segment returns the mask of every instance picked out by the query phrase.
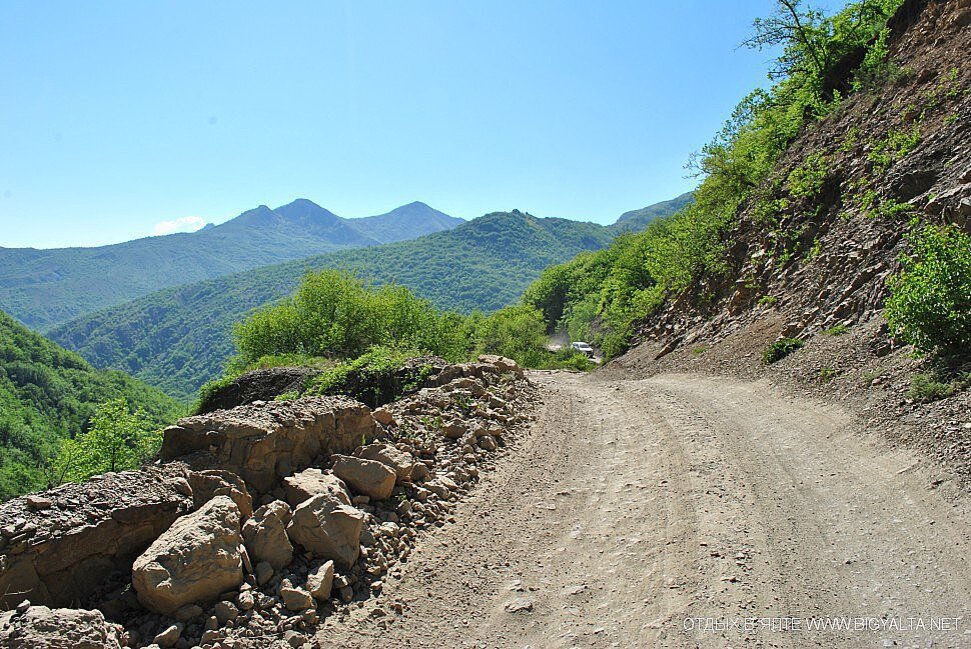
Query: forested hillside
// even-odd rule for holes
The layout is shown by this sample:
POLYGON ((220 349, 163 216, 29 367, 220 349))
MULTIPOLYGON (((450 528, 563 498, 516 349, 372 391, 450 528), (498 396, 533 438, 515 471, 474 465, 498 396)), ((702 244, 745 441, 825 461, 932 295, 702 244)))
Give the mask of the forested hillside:
POLYGON ((408 241, 326 255, 290 263, 261 268, 218 279, 162 291, 94 315, 76 320, 51 331, 52 339, 79 352, 98 366, 121 369, 188 401, 202 383, 221 374, 223 362, 232 354, 231 329, 249 310, 291 294, 308 269, 335 268, 354 269, 362 276, 377 282, 398 282, 441 308, 491 311, 516 301, 523 289, 547 266, 567 260, 582 251, 601 248, 612 239, 607 227, 561 219, 542 219, 515 211, 486 215, 451 230, 408 241))
POLYGON ((339 249, 356 248, 410 238, 455 227, 462 222, 421 203, 413 203, 383 215, 358 219, 343 219, 309 200, 299 199, 274 210, 262 205, 219 225, 195 232, 145 238, 109 246, 44 250, 0 248, 0 307, 34 329, 43 331, 71 319, 162 289, 339 249))
POLYGON ((45 485, 44 465, 56 452, 59 440, 79 433, 95 412, 99 404, 111 399, 125 399, 131 407, 144 409, 151 420, 161 426, 172 421, 181 414, 183 408, 172 399, 153 388, 120 372, 96 370, 77 354, 63 349, 18 324, 7 314, 0 312, 0 500, 45 485))

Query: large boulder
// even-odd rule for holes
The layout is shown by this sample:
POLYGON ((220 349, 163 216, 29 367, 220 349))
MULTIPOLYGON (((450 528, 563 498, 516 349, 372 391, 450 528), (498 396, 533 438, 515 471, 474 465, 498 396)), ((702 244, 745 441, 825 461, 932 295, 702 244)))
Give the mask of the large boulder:
POLYGON ((360 538, 365 515, 359 510, 345 504, 330 494, 319 494, 297 507, 287 527, 287 533, 290 539, 315 556, 324 559, 330 559, 344 568, 350 568, 357 560, 360 553, 360 538))
POLYGON ((411 480, 415 465, 415 458, 409 453, 388 444, 376 443, 358 448, 354 453, 354 457, 380 462, 395 471, 397 481, 411 480))
POLYGON ((0 614, 0 647, 7 649, 119 649, 127 645, 123 628, 118 625, 107 622, 101 612, 96 610, 62 609, 53 609, 43 606, 30 606, 26 603, 15 610, 0 614))
POLYGON ((282 478, 311 465, 316 456, 351 452, 364 440, 374 439, 376 424, 367 406, 343 397, 314 397, 282 402, 261 402, 183 419, 165 430, 160 456, 166 460, 192 455, 194 468, 220 468, 237 474, 256 492, 265 493, 276 487, 282 478))
POLYGON ((132 583, 140 602, 150 610, 170 616, 183 606, 211 601, 222 593, 235 589, 243 581, 243 562, 241 550, 240 510, 228 496, 216 496, 197 511, 179 519, 140 556, 135 560, 132 570, 132 583))
POLYGON ((293 558, 293 548, 284 528, 290 520, 292 513, 291 508, 285 502, 277 500, 258 508, 242 528, 242 537, 252 562, 267 562, 276 570, 280 570, 290 564, 293 558))
POLYGON ((239 508, 243 519, 248 518, 253 512, 253 502, 244 482, 239 476, 229 471, 221 470, 205 470, 189 473, 188 481, 192 491, 194 505, 197 509, 216 496, 221 495, 229 496, 239 508))
POLYGON ((381 462, 357 457, 338 454, 334 456, 333 470, 336 475, 347 483, 357 492, 379 500, 386 499, 391 495, 395 485, 397 475, 395 469, 381 462))
POLYGON ((287 502, 292 506, 296 507, 303 502, 321 493, 329 493, 349 506, 351 503, 346 486, 342 480, 332 473, 322 471, 316 468, 310 468, 284 479, 287 502))

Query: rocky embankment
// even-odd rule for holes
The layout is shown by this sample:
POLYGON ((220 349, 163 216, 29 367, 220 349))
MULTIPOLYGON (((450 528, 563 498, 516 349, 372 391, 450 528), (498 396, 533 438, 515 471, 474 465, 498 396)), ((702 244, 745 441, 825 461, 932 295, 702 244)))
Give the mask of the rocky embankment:
MULTIPOLYGON (((421 530, 450 523, 453 504, 467 492, 496 455, 530 421, 535 389, 512 360, 484 356, 476 363, 441 367, 418 392, 374 410, 343 397, 319 397, 287 401, 261 401, 184 419, 166 431, 159 461, 143 470, 115 473, 10 501, 0 508, 0 606, 0 647, 313 647, 312 632, 320 619, 380 595, 385 580, 397 578, 421 530)), ((374 607, 377 615, 395 613, 397 602, 374 607)))

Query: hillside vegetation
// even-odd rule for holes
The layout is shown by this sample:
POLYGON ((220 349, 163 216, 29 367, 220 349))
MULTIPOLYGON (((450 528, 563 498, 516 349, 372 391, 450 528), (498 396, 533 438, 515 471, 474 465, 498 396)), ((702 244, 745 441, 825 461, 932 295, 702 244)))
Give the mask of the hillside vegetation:
POLYGON ((44 331, 68 320, 162 289, 339 249, 355 248, 406 239, 453 228, 463 221, 416 202, 383 215, 358 219, 344 219, 304 198, 274 209, 262 205, 219 225, 195 232, 145 238, 109 246, 44 250, 0 248, 0 307, 32 328, 44 331))
POLYGON ((542 313, 522 306, 505 307, 487 315, 477 311, 466 316, 454 310, 440 309, 397 284, 376 285, 344 270, 320 270, 305 275, 294 295, 276 304, 267 304, 233 327, 236 354, 228 362, 224 376, 202 387, 197 407, 209 402, 212 396, 246 371, 281 366, 306 366, 322 370, 322 374, 303 386, 302 394, 354 393, 347 376, 353 374, 366 391, 379 388, 360 378, 371 377, 376 384, 383 383, 378 377, 397 374, 408 360, 433 355, 452 362, 466 362, 483 353, 511 357, 530 368, 589 367, 588 358, 568 348, 557 352, 547 350, 542 313))
MULTIPOLYGON (((954 65, 962 46, 914 61, 919 48, 899 43, 907 28, 926 6, 945 7, 943 3, 861 0, 828 17, 799 3, 779 2, 775 14, 755 22, 750 47, 780 46, 783 52, 769 74, 776 84, 768 91, 756 90, 742 101, 716 137, 692 160, 702 180, 692 203, 673 216, 656 219, 643 232, 620 237, 609 247, 549 269, 524 293, 524 304, 542 310, 548 330, 564 329, 574 338, 593 339, 610 358, 623 352, 638 338, 651 337, 675 347, 690 331, 706 322, 712 331, 748 309, 785 309, 792 321, 781 334, 789 337, 846 325, 880 308, 890 293, 892 331, 925 350, 971 348, 967 329, 970 241, 946 220, 961 217, 931 189, 936 184, 967 182, 948 142, 961 142, 960 129, 967 126, 967 74, 954 65), (900 270, 894 251, 908 248, 901 235, 908 231, 919 232, 903 278, 886 284, 885 277, 900 270)), ((943 9, 936 9, 942 33, 953 30, 943 9)))
POLYGON ((81 433, 98 411, 100 405, 111 400, 120 400, 123 407, 143 410, 145 419, 158 426, 174 421, 182 412, 182 407, 167 395, 119 372, 95 370, 77 354, 63 349, 18 324, 7 314, 0 312, 0 501, 30 490, 47 486, 50 463, 57 454, 62 442, 81 433))
POLYGON ((580 252, 601 248, 611 241, 611 232, 603 226, 561 219, 539 218, 517 211, 486 215, 446 232, 435 233, 415 240, 341 252, 259 269, 159 292, 97 314, 75 320, 50 332, 53 340, 80 353, 97 366, 124 370, 184 400, 191 400, 202 383, 220 375, 225 361, 232 353, 231 328, 251 310, 292 294, 307 270, 330 268, 354 270, 363 278, 379 283, 396 283, 409 288, 438 307, 467 312, 496 310, 516 301, 525 287, 547 266, 568 260, 580 252))

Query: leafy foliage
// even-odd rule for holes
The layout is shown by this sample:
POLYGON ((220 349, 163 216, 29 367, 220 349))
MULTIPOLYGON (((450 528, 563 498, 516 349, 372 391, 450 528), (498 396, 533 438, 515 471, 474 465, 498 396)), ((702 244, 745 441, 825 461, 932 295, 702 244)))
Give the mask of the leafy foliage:
POLYGON ((933 373, 919 373, 912 376, 910 387, 908 391, 908 396, 915 401, 924 402, 931 402, 949 397, 957 391, 958 385, 955 383, 940 381, 933 373))
POLYGON ((393 284, 375 286, 346 271, 324 270, 307 274, 293 297, 279 304, 265 306, 233 329, 240 362, 248 364, 267 356, 293 354, 330 358, 357 358, 376 345, 397 345, 433 353, 454 361, 469 354, 463 319, 459 314, 441 312, 429 302, 416 297, 407 288, 393 284))
POLYGON ((971 236, 954 226, 941 226, 927 225, 911 236, 912 251, 902 259, 903 271, 889 281, 890 292, 885 311, 891 330, 923 352, 940 352, 946 355, 968 355, 971 351, 971 236))
POLYGON ((780 338, 763 351, 762 358, 763 363, 767 365, 778 361, 801 348, 805 345, 804 341, 794 338, 780 338))
POLYGON ((394 285, 373 285, 346 271, 327 270, 307 273, 293 298, 258 310, 234 329, 238 355, 229 363, 226 377, 203 386, 203 396, 224 386, 243 370, 281 361, 300 364, 330 364, 303 389, 306 394, 348 394, 373 406, 388 402, 423 380, 428 370, 422 365, 409 365, 411 359, 431 354, 453 361, 464 361, 482 353, 497 354, 513 358, 526 367, 588 369, 592 364, 582 353, 572 350, 550 351, 542 312, 527 305, 508 306, 489 315, 478 312, 466 316, 453 311, 439 310, 402 287, 394 285))
POLYGON ((410 360, 422 356, 421 350, 376 345, 354 360, 341 362, 326 371, 312 381, 305 391, 306 395, 320 395, 341 394, 348 395, 373 407, 385 404, 420 385, 430 374, 431 365, 422 364, 406 367, 410 360))
POLYGON ((175 401, 156 390, 119 372, 95 370, 77 354, 67 351, 20 325, 7 314, 0 312, 0 501, 48 485, 45 473, 49 459, 57 454, 61 441, 77 436, 89 428, 101 402, 122 399, 139 409, 156 427, 169 423, 182 414, 182 409, 175 401))
POLYGON ((161 431, 143 409, 131 411, 125 399, 114 399, 101 404, 93 417, 87 430, 82 432, 72 439, 64 439, 56 456, 51 462, 47 472, 50 484, 59 484, 65 481, 81 481, 98 474, 138 468, 158 451, 161 444, 161 431))

